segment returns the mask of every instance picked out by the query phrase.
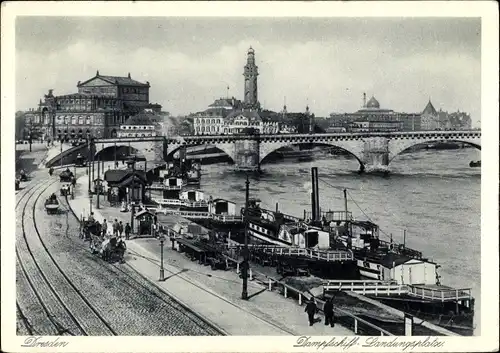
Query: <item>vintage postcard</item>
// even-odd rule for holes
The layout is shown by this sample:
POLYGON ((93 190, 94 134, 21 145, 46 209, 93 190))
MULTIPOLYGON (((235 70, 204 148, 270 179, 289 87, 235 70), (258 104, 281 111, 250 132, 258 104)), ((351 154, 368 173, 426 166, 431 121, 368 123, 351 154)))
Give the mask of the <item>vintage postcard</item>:
POLYGON ((498 32, 498 6, 490 2, 39 2, 2 3, 2 317, 2 351, 12 352, 466 352, 498 350, 498 32))

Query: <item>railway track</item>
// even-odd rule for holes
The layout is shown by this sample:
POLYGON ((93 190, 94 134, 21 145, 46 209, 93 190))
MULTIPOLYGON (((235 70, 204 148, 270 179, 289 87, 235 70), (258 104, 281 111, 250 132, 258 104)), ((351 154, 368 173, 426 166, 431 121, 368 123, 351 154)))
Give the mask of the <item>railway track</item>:
MULTIPOLYGON (((25 203, 22 209, 20 218, 22 235, 16 245, 17 264, 52 327, 49 331, 54 331, 60 335, 117 335, 115 331, 73 283, 54 259, 44 242, 38 229, 35 216, 35 211, 37 203, 43 193, 57 181, 50 180, 38 183, 25 192, 18 200, 16 207, 25 199, 25 203), (32 199, 31 215, 26 211, 32 199)), ((24 312, 22 321, 31 326, 24 312)), ((23 312, 19 305, 18 311, 23 312)))
MULTIPOLYGON (((224 331, 216 326, 212 323, 181 303, 171 296, 166 293, 150 281, 144 276, 130 267, 113 264, 108 263, 97 257, 93 257, 94 261, 108 271, 110 275, 114 276, 124 283, 125 283, 146 301, 152 301, 157 303, 158 307, 162 307, 182 317, 198 330, 208 335, 227 335, 224 331)), ((78 218, 69 205, 66 198, 65 206, 75 219, 79 222, 78 218)))

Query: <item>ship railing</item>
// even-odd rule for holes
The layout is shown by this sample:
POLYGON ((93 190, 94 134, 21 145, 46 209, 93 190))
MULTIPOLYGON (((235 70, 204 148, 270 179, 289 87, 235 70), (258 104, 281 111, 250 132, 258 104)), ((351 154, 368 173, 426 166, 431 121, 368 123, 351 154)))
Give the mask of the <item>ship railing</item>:
POLYGON ((204 219, 208 219, 212 217, 209 212, 186 211, 173 210, 169 209, 162 209, 160 212, 166 215, 177 215, 186 218, 204 219))
POLYGON ((185 186, 184 184, 181 186, 176 185, 174 186, 167 185, 160 183, 152 183, 148 188, 152 190, 181 190, 182 186, 185 186))
POLYGON ((408 285, 408 294, 414 297, 424 299, 429 299, 433 301, 439 301, 443 302, 447 301, 472 300, 471 288, 462 288, 458 289, 450 288, 433 288, 425 287, 417 285, 408 285))
MULTIPOLYGON (((340 211, 334 211, 330 210, 326 211, 321 210, 319 219, 322 220, 324 216, 324 218, 329 222, 336 221, 349 221, 353 219, 352 214, 352 212, 340 211)), ((307 219, 312 219, 312 212, 310 211, 304 211, 304 218, 307 219)))
MULTIPOLYGON (((328 262, 333 261, 346 261, 353 260, 354 256, 351 250, 343 251, 345 250, 319 250, 295 247, 291 247, 275 245, 258 245, 248 244, 249 248, 253 251, 260 251, 269 254, 283 256, 301 256, 313 259, 323 260, 328 262)), ((232 247, 243 247, 243 245, 237 246, 230 246, 232 247)))
POLYGON ((175 199, 159 199, 153 198, 152 200, 157 203, 163 205, 181 206, 190 207, 207 207, 208 203, 205 201, 190 201, 175 199))
MULTIPOLYGON (((298 222, 303 221, 300 218, 290 215, 282 213, 284 219, 290 221, 294 222, 298 222)), ((271 213, 275 213, 276 212, 268 209, 262 209, 261 207, 261 210, 267 212, 271 213)))
POLYGON ((406 285, 401 285, 394 281, 361 280, 331 280, 323 282, 323 288, 325 292, 332 291, 349 291, 364 295, 386 296, 393 295, 408 294, 408 289, 406 285))
POLYGON ((212 214, 212 219, 216 220, 220 222, 226 223, 235 222, 240 222, 244 219, 243 218, 242 216, 232 215, 213 214, 212 214))
POLYGON ((391 246, 393 246, 395 251, 413 258, 421 259, 422 257, 422 252, 403 246, 405 245, 393 243, 383 240, 379 240, 380 245, 384 247, 391 248, 391 246))

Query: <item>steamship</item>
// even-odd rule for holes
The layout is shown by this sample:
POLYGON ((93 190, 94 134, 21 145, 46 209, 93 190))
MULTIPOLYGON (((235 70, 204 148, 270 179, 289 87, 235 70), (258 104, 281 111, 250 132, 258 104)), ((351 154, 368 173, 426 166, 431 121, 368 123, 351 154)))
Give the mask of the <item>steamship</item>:
POLYGON ((377 300, 410 313, 417 313, 430 321, 460 333, 471 334, 473 322, 474 300, 469 289, 454 289, 441 284, 438 272, 439 265, 427 258, 419 251, 409 248, 404 244, 397 244, 392 241, 384 241, 379 238, 379 226, 370 221, 355 220, 347 207, 347 194, 344 189, 345 210, 341 211, 321 211, 319 205, 318 173, 316 168, 312 168, 312 212, 304 211, 303 219, 281 213, 278 208, 274 211, 261 208, 257 199, 250 199, 246 215, 248 234, 252 239, 252 243, 277 247, 311 249, 327 251, 346 251, 352 253, 358 272, 358 279, 375 280, 406 288, 407 292, 396 296, 373 296, 377 300))

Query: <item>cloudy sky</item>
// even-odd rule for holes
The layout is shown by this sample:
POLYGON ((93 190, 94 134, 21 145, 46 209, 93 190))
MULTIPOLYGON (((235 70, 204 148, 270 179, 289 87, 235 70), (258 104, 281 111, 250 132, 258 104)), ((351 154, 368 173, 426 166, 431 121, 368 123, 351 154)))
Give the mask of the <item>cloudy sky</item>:
POLYGON ((216 98, 227 95, 226 86, 230 87, 230 94, 241 99, 243 94, 243 68, 248 47, 254 47, 259 68, 259 100, 266 109, 281 110, 285 95, 289 111, 303 111, 308 102, 315 115, 326 116, 332 112, 351 112, 360 108, 363 92, 376 97, 383 107, 405 112, 421 112, 430 97, 436 109, 470 111, 474 122, 480 121, 481 24, 479 19, 441 18, 428 19, 322 18, 232 18, 50 17, 18 17, 16 21, 16 111, 36 107, 38 101, 50 87, 56 95, 77 92, 76 84, 94 76, 98 69, 102 75, 126 76, 129 71, 134 79, 151 82, 150 99, 163 105, 164 109, 174 114, 182 114, 202 110, 216 98))

